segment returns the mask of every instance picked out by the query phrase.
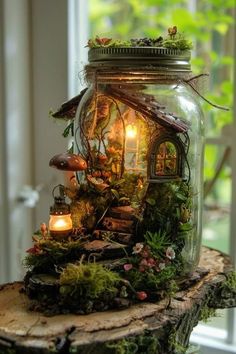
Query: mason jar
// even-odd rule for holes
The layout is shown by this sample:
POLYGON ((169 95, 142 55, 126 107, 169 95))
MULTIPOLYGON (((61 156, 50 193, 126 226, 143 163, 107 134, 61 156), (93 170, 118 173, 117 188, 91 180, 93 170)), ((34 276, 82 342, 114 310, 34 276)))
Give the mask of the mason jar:
MULTIPOLYGON (((89 62, 84 71, 89 87, 80 102, 75 118, 75 144, 77 151, 88 162, 88 169, 77 173, 77 178, 81 188, 80 201, 89 198, 90 216, 89 231, 97 237, 102 233, 114 234, 115 242, 132 246, 143 242, 145 237, 156 243, 157 254, 164 246, 170 253, 167 257, 176 259, 176 267, 181 266, 183 274, 190 272, 198 265, 200 252, 202 225, 202 203, 204 130, 203 115, 196 93, 189 84, 193 78, 190 65, 191 52, 155 47, 105 47, 89 49, 89 62)), ((75 207, 74 218, 78 221, 78 214, 75 207)))

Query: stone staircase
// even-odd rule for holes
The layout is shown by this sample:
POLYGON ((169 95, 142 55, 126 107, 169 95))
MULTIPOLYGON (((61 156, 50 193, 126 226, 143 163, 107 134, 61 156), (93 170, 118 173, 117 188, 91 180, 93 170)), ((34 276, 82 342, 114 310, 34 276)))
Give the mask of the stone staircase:
POLYGON ((122 244, 126 244, 126 245, 130 244, 134 242, 133 237, 135 234, 136 225, 137 221, 134 213, 134 209, 130 206, 121 206, 109 208, 106 214, 98 226, 98 228, 94 231, 94 235, 98 238, 104 239, 110 233, 112 233, 112 240, 113 240, 122 244))

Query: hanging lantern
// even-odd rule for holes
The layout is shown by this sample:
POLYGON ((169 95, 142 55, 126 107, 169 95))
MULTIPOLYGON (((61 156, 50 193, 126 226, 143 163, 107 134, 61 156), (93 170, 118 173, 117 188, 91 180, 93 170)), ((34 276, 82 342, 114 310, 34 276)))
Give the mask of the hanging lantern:
POLYGON ((53 189, 54 205, 50 207, 50 212, 49 229, 50 233, 53 237, 57 239, 61 239, 67 236, 71 233, 72 229, 72 222, 70 210, 70 207, 65 201, 64 187, 61 185, 58 186, 53 189), (58 196, 54 196, 54 192, 57 187, 59 187, 60 195, 58 196))
POLYGON ((136 116, 134 110, 128 110, 125 114, 125 130, 126 142, 130 140, 134 140, 138 138, 137 136, 138 130, 138 126, 136 125, 137 121, 136 120, 136 116))
POLYGON ((126 127, 126 138, 129 139, 135 139, 137 135, 137 127, 133 124, 128 124, 126 127))

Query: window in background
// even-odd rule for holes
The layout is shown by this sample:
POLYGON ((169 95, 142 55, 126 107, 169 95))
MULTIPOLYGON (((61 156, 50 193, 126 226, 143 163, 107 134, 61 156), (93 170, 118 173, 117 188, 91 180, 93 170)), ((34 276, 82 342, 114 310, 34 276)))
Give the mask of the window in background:
MULTIPOLYGON (((167 31, 168 27, 175 25, 190 38, 194 38, 194 50, 192 54, 192 69, 195 74, 206 72, 211 73, 208 82, 202 81, 199 89, 204 96, 216 104, 233 108, 233 45, 235 38, 233 29, 235 5, 235 0, 171 0, 167 1, 161 0, 89 0, 85 10, 88 16, 81 18, 82 8, 80 10, 80 21, 77 28, 83 28, 88 25, 88 37, 102 36, 122 39, 150 37, 154 38, 167 31)), ((230 130, 233 120, 233 111, 221 111, 202 101, 204 110, 206 114, 206 126, 205 179, 205 186, 203 244, 228 253, 232 244, 230 229, 230 222, 236 223, 236 220, 230 220, 231 193, 232 185, 230 130)), ((220 316, 210 322, 207 328, 199 326, 199 333, 205 332, 213 337, 230 342, 233 337, 233 309, 228 320, 227 311, 221 311, 220 316)), ((71 2, 82 4, 82 1, 71 0, 71 2)), ((86 45, 85 37, 81 48, 86 45)))

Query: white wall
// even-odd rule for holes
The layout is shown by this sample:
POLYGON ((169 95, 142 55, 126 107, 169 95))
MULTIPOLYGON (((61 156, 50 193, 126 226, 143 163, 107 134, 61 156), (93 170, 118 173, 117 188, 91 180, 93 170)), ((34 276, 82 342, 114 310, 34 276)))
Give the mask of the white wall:
POLYGON ((0 4, 1 8, 1 70, 2 74, 1 85, 1 136, 1 183, 0 187, 1 203, 1 262, 2 264, 0 276, 2 281, 13 280, 22 276, 21 269, 21 256, 24 249, 28 246, 30 238, 30 232, 32 228, 32 213, 21 204, 17 202, 17 196, 23 185, 32 183, 32 171, 31 130, 32 126, 31 121, 30 63, 29 22, 28 0, 1 0, 0 4))
POLYGON ((58 108, 67 98, 67 0, 32 0, 32 67, 33 87, 33 115, 34 127, 33 131, 34 141, 34 149, 35 163, 34 167, 35 175, 35 185, 43 185, 44 187, 41 193, 39 202, 36 208, 36 225, 48 221, 49 207, 52 203, 51 191, 54 186, 64 179, 62 172, 50 168, 48 164, 51 157, 66 150, 67 142, 61 135, 65 126, 65 122, 59 123, 49 117, 49 110, 58 108))
POLYGON ((61 135, 65 125, 56 123, 48 115, 50 108, 56 109, 61 103, 67 99, 67 0, 0 0, 0 162, 0 283, 21 279, 23 275, 22 259, 25 255, 25 251, 31 244, 31 237, 35 228, 39 226, 40 222, 48 221, 50 204, 52 204, 51 189, 63 179, 62 173, 48 167, 48 162, 54 154, 65 151, 66 147, 66 141, 61 135), (17 201, 19 193, 26 184, 34 187, 42 184, 43 188, 40 194, 40 200, 35 210, 26 207, 17 201))
MULTIPOLYGON (((5 110, 4 103, 5 99, 4 88, 4 62, 5 61, 1 60, 2 65, 0 65, 0 254, 1 252, 0 261, 0 281, 5 282, 8 277, 8 271, 6 266, 7 252, 3 252, 3 250, 8 249, 8 237, 6 237, 8 221, 7 213, 8 207, 6 204, 7 197, 6 189, 6 185, 7 177, 5 165, 6 155, 5 147, 6 145, 6 139, 5 132, 6 130, 5 125, 6 123, 4 118, 5 114, 5 110)), ((3 58, 4 53, 3 42, 3 1, 0 1, 0 58, 4 59, 3 58)))

